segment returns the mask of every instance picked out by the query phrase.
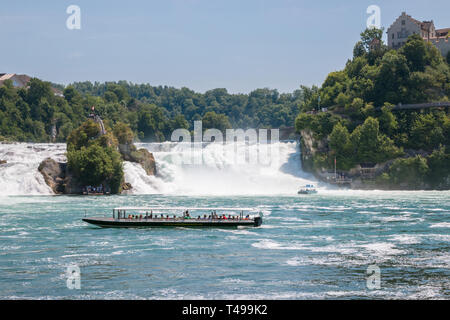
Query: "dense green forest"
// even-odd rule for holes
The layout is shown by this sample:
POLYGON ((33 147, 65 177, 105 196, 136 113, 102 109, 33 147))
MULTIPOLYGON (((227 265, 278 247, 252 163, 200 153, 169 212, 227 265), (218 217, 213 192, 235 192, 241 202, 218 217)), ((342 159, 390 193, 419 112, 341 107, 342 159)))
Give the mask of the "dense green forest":
POLYGON ((425 180, 434 186, 450 187, 448 179, 450 172, 450 117, 447 109, 409 110, 400 111, 392 109, 394 105, 403 104, 449 101, 450 93, 450 69, 447 62, 436 48, 417 35, 410 36, 404 46, 398 50, 390 50, 381 42, 382 30, 368 29, 361 34, 361 40, 354 46, 354 58, 348 61, 344 70, 330 73, 320 89, 305 102, 303 111, 311 111, 300 113, 296 120, 296 131, 311 130, 316 141, 322 141, 326 148, 314 154, 312 167, 316 170, 323 168, 333 168, 336 157, 338 170, 348 170, 361 163, 379 163, 398 158, 391 167, 389 172, 380 177, 380 183, 420 183, 425 180), (319 99, 322 107, 327 108, 328 112, 310 112, 316 110, 319 99))
POLYGON ((230 94, 224 89, 215 89, 199 94, 187 88, 176 89, 172 87, 162 86, 155 87, 148 84, 133 84, 125 81, 101 83, 82 82, 74 83, 65 87, 36 79, 32 79, 28 89, 14 89, 11 82, 6 81, 4 86, 0 87, 0 139, 18 141, 46 142, 51 140, 52 126, 56 125, 57 132, 56 141, 64 142, 72 130, 77 127, 86 119, 92 106, 101 117, 112 126, 120 120, 129 125, 139 140, 146 141, 159 141, 170 140, 172 131, 178 128, 193 129, 193 120, 203 120, 203 129, 218 128, 223 130, 227 128, 274 128, 293 127, 296 116, 317 88, 301 87, 292 93, 280 94, 277 90, 265 89, 258 89, 248 94, 230 94), (55 96, 52 92, 52 86, 63 90, 64 97, 55 96))

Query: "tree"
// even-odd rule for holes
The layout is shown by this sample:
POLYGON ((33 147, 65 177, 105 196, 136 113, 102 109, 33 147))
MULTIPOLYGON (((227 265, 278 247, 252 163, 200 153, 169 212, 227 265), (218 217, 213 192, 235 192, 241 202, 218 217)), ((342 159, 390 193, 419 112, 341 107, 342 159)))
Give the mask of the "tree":
POLYGON ((70 133, 67 140, 67 151, 75 150, 79 150, 83 147, 87 147, 91 141, 97 137, 100 133, 100 128, 98 124, 91 120, 84 122, 80 127, 70 133))
MULTIPOLYGON (((99 125, 91 120, 88 120, 75 130, 70 133, 67 144, 67 150, 68 168, 73 174, 82 184, 98 186, 102 184, 110 187, 112 193, 120 193, 124 175, 123 171, 121 155, 117 150, 117 140, 108 126, 107 133, 99 136, 100 130, 99 125)), ((120 123, 115 128, 122 141, 129 138, 130 130, 128 126, 120 123)))
POLYGON ((429 170, 426 159, 420 156, 412 158, 396 159, 393 163, 389 170, 389 175, 392 182, 396 185, 405 185, 415 189, 421 188, 422 185, 429 170))
POLYGON ((51 90, 51 86, 49 82, 45 82, 40 80, 36 78, 32 78, 29 83, 29 88, 27 92, 27 102, 31 105, 38 105, 42 99, 44 99, 49 102, 52 102, 53 98, 53 94, 51 90))
POLYGON ((131 145, 133 141, 134 137, 134 135, 132 131, 128 125, 122 122, 117 122, 114 127, 113 131, 115 136, 117 139, 119 144, 126 144, 131 145))
POLYGON ((443 146, 438 149, 434 150, 427 160, 429 168, 429 173, 427 179, 430 184, 434 187, 445 189, 450 188, 450 154, 446 152, 445 146, 444 148, 443 146))
POLYGON ((362 109, 364 106, 364 100, 360 98, 354 98, 353 101, 345 106, 345 111, 350 115, 352 115, 358 117, 361 115, 362 109))
POLYGON ((138 119, 137 128, 139 132, 142 132, 145 140, 152 141, 162 141, 166 138, 163 133, 167 127, 168 121, 164 114, 164 109, 156 106, 152 104, 153 105, 145 105, 141 106, 138 112, 138 119))
POLYGON ((209 112, 208 112, 203 116, 202 121, 202 126, 203 130, 215 128, 225 133, 226 129, 231 129, 231 125, 227 116, 223 114, 217 114, 213 111, 209 112))
POLYGON ((394 132, 398 127, 398 123, 395 116, 391 111, 392 105, 388 103, 385 103, 381 110, 381 114, 378 119, 379 119, 380 125, 382 132, 386 133, 387 135, 392 136, 394 132))
POLYGON ((92 185, 97 186, 101 184, 110 185, 112 193, 119 193, 121 183, 123 180, 123 172, 120 154, 112 148, 103 148, 97 144, 93 144, 88 147, 83 147, 79 150, 75 150, 69 151, 67 155, 68 159, 68 165, 70 169, 77 178, 81 182, 85 185, 92 185))
POLYGON ((432 150, 437 147, 441 144, 445 142, 444 130, 442 125, 437 117, 430 113, 428 114, 419 114, 413 122, 411 126, 411 130, 410 133, 411 137, 410 142, 412 148, 417 149, 432 150))
POLYGON ((377 105, 381 105, 387 102, 395 104, 402 102, 406 97, 406 86, 410 75, 410 71, 405 57, 396 51, 389 51, 384 55, 382 59, 376 75, 374 91, 375 103, 377 105))
POLYGON ((424 71, 426 65, 430 65, 430 58, 428 54, 426 44, 419 34, 415 34, 410 36, 407 41, 405 45, 400 49, 400 53, 404 55, 408 61, 408 65, 411 71, 424 71))
POLYGON ((369 116, 363 124, 357 127, 352 133, 350 137, 356 160, 361 163, 379 163, 400 155, 401 151, 395 146, 393 141, 384 135, 380 133, 378 120, 369 116))
POLYGON ((364 45, 362 41, 358 41, 355 45, 353 51, 353 57, 355 58, 363 56, 366 52, 364 45))
POLYGON ((368 28, 360 34, 361 38, 361 42, 367 53, 369 51, 371 43, 375 39, 379 40, 381 42, 384 29, 372 28, 368 28))
POLYGON ((332 151, 334 151, 337 161, 337 167, 340 169, 350 169, 353 165, 351 150, 350 135, 347 128, 339 122, 334 127, 329 137, 329 145, 332 151))

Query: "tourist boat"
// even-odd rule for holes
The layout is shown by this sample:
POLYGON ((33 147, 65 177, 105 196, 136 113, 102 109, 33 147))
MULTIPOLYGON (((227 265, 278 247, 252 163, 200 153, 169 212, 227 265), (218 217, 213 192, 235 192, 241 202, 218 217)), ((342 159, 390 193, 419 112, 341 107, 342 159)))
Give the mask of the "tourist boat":
POLYGON ((89 187, 83 187, 82 192, 83 195, 97 196, 104 195, 110 195, 109 189, 106 189, 102 187, 104 186, 98 187, 93 187, 87 186, 89 187))
POLYGON ((298 191, 298 194, 314 194, 318 193, 318 192, 314 186, 315 185, 311 185, 309 184, 307 185, 303 188, 298 191))
POLYGON ((250 208, 193 208, 186 210, 183 208, 113 208, 112 217, 86 217, 82 219, 84 222, 105 228, 111 227, 128 228, 168 227, 238 227, 242 226, 247 227, 258 227, 262 225, 262 212, 255 216, 250 216, 250 212, 256 211, 250 208), (180 216, 174 212, 183 212, 180 216))

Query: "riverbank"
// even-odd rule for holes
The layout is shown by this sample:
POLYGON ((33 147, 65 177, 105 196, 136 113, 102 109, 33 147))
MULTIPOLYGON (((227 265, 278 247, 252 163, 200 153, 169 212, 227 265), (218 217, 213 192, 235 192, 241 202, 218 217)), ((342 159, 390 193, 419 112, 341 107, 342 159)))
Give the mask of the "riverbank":
POLYGON ((450 176, 448 168, 450 168, 450 157, 443 148, 429 152, 422 150, 407 150, 403 152, 402 156, 379 163, 361 163, 347 170, 338 169, 340 165, 332 155, 329 144, 330 140, 326 137, 321 139, 317 139, 311 130, 301 130, 299 141, 302 150, 301 157, 301 161, 303 170, 312 174, 319 180, 329 184, 356 190, 450 190, 450 176), (430 181, 434 174, 439 183, 430 181), (330 158, 334 159, 334 163, 330 163, 330 158), (429 166, 434 165, 431 169, 429 166))

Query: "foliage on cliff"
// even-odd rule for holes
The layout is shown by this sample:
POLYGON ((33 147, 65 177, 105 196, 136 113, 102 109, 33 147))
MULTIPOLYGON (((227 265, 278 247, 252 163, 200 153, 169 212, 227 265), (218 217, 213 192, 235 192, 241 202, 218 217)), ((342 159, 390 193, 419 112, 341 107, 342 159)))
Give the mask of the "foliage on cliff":
POLYGON ((67 156, 69 169, 79 181, 85 185, 89 185, 98 186, 102 184, 110 187, 112 193, 120 193, 124 175, 121 155, 117 150, 118 140, 109 129, 106 135, 100 135, 100 126, 92 120, 88 120, 70 134, 67 140, 67 156))
POLYGON ((313 156, 316 169, 320 167, 332 168, 336 156, 338 169, 347 170, 360 163, 379 163, 408 154, 422 153, 425 157, 409 159, 399 159, 395 161, 390 172, 381 177, 395 185, 411 183, 417 178, 427 182, 431 185, 444 185, 448 175, 439 176, 437 163, 443 166, 450 167, 448 154, 450 142, 450 117, 447 111, 436 109, 421 111, 393 111, 392 107, 397 104, 423 103, 449 100, 450 92, 450 67, 436 48, 416 35, 409 37, 406 44, 398 51, 390 50, 383 44, 370 47, 374 39, 382 39, 380 30, 367 30, 361 34, 361 41, 355 45, 353 59, 348 61, 344 70, 330 73, 320 89, 313 93, 304 105, 295 122, 297 131, 310 130, 315 138, 328 141, 328 149, 313 156), (320 97, 321 107, 327 108, 328 112, 310 112, 316 109, 320 97))
POLYGON ((19 89, 15 88, 10 80, 6 80, 3 86, 0 87, 0 140, 2 135, 4 140, 38 142, 48 142, 50 139, 53 123, 58 127, 57 141, 63 141, 73 129, 78 126, 85 117, 81 103, 69 103, 70 95, 64 98, 54 95, 51 84, 35 78, 30 80, 28 89, 23 88, 19 89))

